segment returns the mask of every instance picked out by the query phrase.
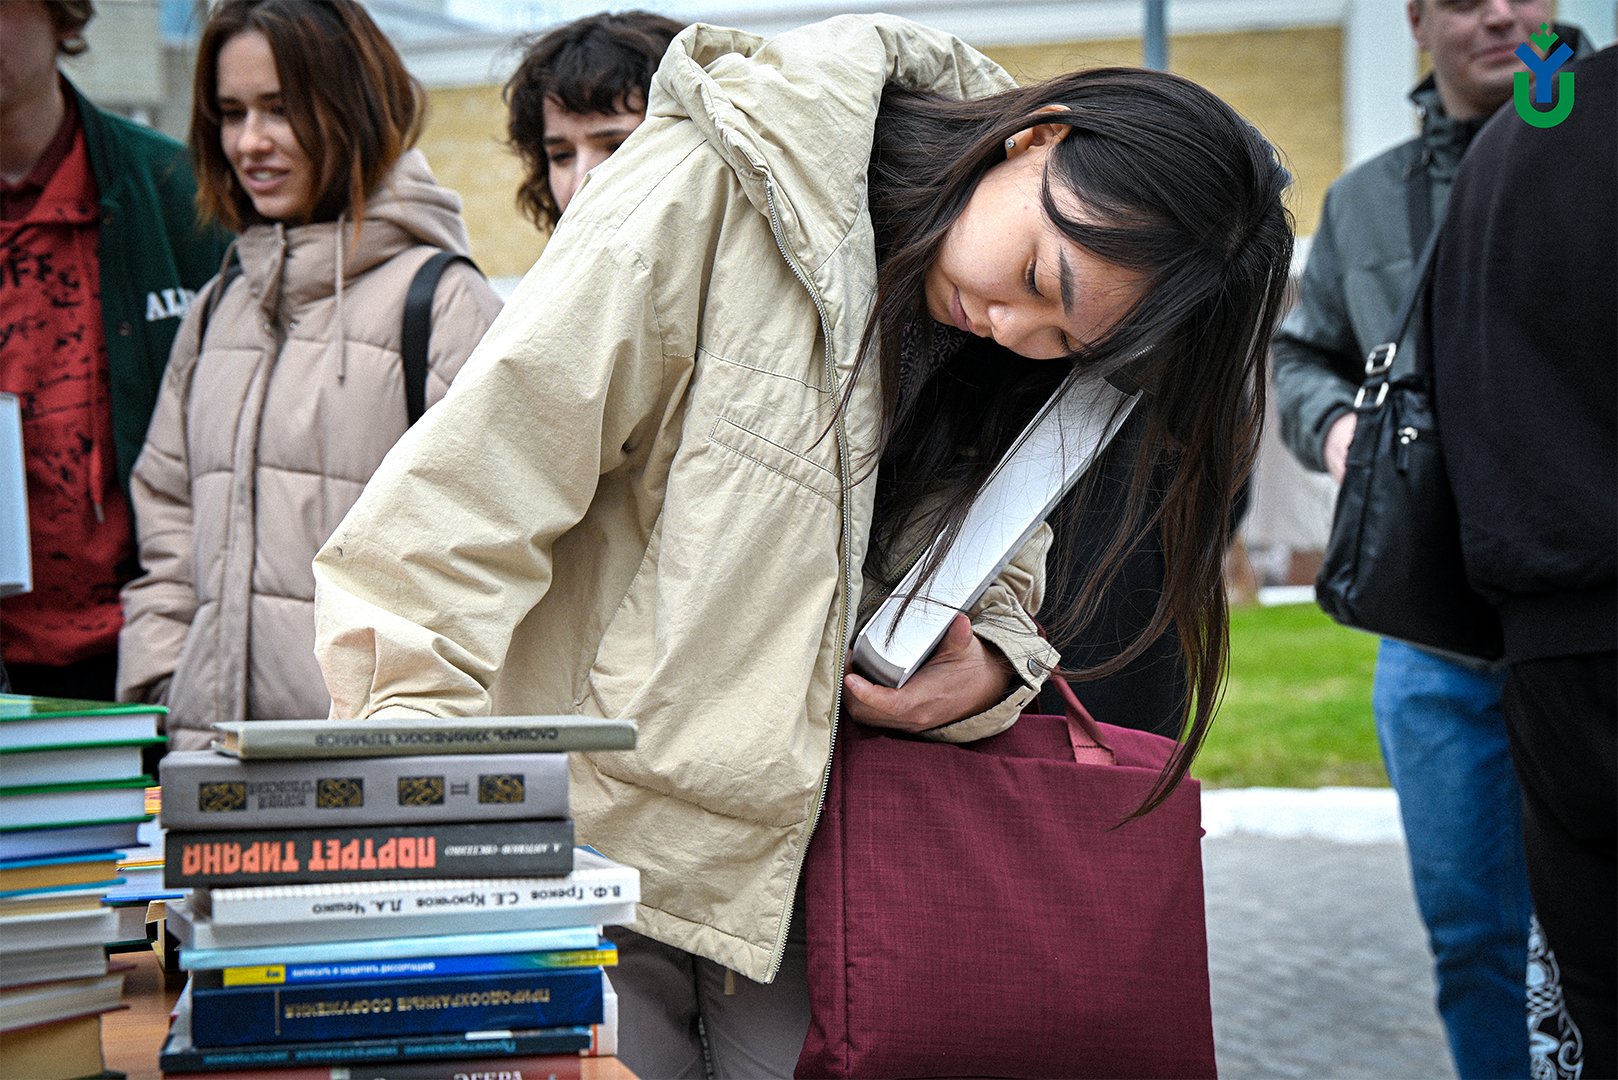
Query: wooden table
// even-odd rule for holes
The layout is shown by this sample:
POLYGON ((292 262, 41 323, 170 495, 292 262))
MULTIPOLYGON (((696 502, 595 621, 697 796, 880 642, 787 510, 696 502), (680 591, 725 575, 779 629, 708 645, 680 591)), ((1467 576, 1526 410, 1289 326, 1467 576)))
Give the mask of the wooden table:
MULTIPOLYGON (((107 1014, 103 1019, 102 1042, 106 1068, 127 1074, 128 1080, 159 1080, 158 1054, 167 1034, 169 1013, 184 983, 184 976, 165 976, 154 954, 149 951, 115 954, 114 960, 133 962, 135 967, 126 974, 123 999, 129 1008, 107 1014)), ((582 1064, 582 1080, 635 1080, 634 1074, 614 1058, 584 1058, 582 1064)))

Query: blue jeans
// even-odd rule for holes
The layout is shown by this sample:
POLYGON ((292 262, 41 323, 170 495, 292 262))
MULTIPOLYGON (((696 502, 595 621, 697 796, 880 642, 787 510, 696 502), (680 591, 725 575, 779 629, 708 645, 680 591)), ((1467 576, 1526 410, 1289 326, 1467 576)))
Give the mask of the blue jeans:
POLYGON ((1396 641, 1383 640, 1378 657, 1373 695, 1376 724, 1387 771, 1398 795, 1418 905, 1434 956, 1438 1006, 1460 1078, 1518 1078, 1528 1076, 1526 977, 1528 927, 1531 910, 1523 841, 1521 795, 1511 759, 1500 704, 1504 673, 1478 672, 1396 641))

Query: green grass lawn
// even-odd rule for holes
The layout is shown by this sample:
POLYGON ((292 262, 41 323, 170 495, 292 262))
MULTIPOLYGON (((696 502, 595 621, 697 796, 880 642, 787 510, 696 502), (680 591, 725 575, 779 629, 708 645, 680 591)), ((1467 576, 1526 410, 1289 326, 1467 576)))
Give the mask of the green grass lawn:
POLYGON ((1223 700, 1192 773, 1211 787, 1271 786, 1311 788, 1326 785, 1386 786, 1388 782, 1377 744, 1369 702, 1377 638, 1333 624, 1313 603, 1272 607, 1247 606, 1232 610, 1229 680, 1223 700))

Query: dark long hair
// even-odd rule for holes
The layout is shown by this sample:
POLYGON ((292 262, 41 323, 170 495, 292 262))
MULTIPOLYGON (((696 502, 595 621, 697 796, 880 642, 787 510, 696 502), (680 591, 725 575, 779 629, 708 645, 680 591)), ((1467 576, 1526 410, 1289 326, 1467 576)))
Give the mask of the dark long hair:
POLYGON ((1189 688, 1180 745, 1137 814, 1160 804, 1189 770, 1217 705, 1228 656, 1228 617, 1222 573, 1234 498, 1256 456, 1264 402, 1265 356, 1278 313, 1293 244, 1291 219, 1281 200, 1290 179, 1270 144, 1222 100, 1188 80, 1159 71, 1114 68, 1079 72, 978 100, 961 101, 889 87, 883 98, 870 167, 870 203, 879 256, 878 290, 859 363, 874 357, 881 367, 884 423, 880 445, 878 518, 867 565, 892 580, 904 569, 901 536, 955 534, 996 461, 1043 399, 1073 385, 1073 373, 1098 374, 1125 388, 1144 390, 1144 426, 1134 456, 1127 509, 1110 536, 1082 538, 1104 552, 1068 610, 1040 613, 1048 633, 1058 644, 1084 626, 1130 550, 1154 529, 1165 553, 1165 585, 1152 620, 1134 643, 1103 665, 1077 674, 1094 678, 1122 668, 1171 627, 1178 633, 1189 688), (923 278, 984 173, 1005 158, 1005 140, 1030 127, 1055 122, 1072 128, 1051 152, 1043 182, 1043 207, 1058 231, 1102 258, 1145 277, 1144 294, 1107 334, 1070 357, 1070 364, 1023 360, 990 341, 974 339, 918 392, 898 400, 904 327, 919 318, 930 333, 923 295, 923 278))
POLYGON ((357 0, 226 0, 211 10, 198 47, 190 137, 201 215, 236 231, 259 220, 248 195, 241 187, 220 145, 221 117, 218 106, 218 55, 228 41, 244 32, 260 31, 270 44, 290 124, 315 173, 311 221, 330 221, 346 211, 359 226, 367 196, 418 138, 424 114, 424 93, 391 44, 357 0))
POLYGON ((554 228, 561 214, 549 185, 543 110, 546 97, 555 98, 567 112, 608 114, 621 110, 644 110, 651 81, 672 38, 684 28, 683 23, 644 11, 597 14, 569 22, 520 43, 524 55, 502 91, 509 111, 508 144, 521 159, 525 175, 517 193, 518 208, 540 228, 554 228))

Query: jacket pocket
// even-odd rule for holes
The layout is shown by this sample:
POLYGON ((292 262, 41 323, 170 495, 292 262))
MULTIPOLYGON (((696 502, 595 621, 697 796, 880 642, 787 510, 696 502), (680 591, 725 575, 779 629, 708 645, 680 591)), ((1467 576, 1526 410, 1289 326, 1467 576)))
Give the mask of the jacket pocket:
POLYGON ((743 457, 815 494, 834 503, 838 498, 838 480, 833 472, 759 433, 721 416, 715 419, 709 433, 709 441, 743 457))

